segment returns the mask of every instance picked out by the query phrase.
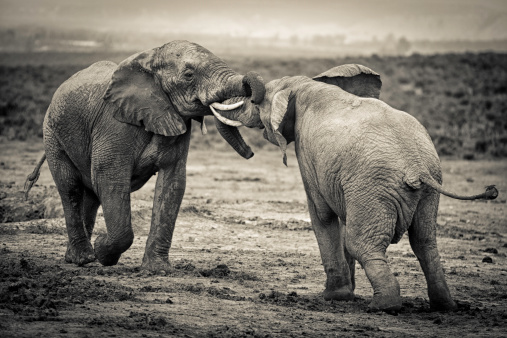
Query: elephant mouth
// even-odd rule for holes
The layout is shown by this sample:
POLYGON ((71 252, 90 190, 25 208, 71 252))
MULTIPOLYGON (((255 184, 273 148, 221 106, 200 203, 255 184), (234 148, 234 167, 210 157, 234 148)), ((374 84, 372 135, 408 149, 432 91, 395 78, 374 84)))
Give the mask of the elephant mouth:
POLYGON ((260 75, 254 72, 249 72, 241 79, 241 88, 238 88, 239 83, 234 84, 236 93, 242 92, 239 96, 233 96, 220 103, 218 102, 214 102, 209 105, 211 111, 218 121, 227 126, 236 128, 241 126, 252 127, 260 127, 260 120, 254 119, 255 113, 251 104, 259 104, 263 101, 265 94, 265 89, 264 82, 260 75))

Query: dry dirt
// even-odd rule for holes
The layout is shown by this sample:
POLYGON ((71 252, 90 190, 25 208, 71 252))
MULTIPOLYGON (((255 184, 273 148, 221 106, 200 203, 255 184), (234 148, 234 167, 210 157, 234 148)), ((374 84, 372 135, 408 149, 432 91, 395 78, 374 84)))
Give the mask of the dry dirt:
MULTIPOLYGON (((54 201, 57 195, 46 163, 42 168, 42 173, 27 202, 22 199, 22 186, 42 152, 42 142, 2 142, 0 156, 0 225, 0 337, 102 337, 151 337, 170 336, 211 337, 368 336, 383 337, 432 336, 450 337, 463 336, 507 336, 507 205, 507 161, 470 161, 442 160, 445 186, 461 193, 481 192, 486 185, 496 184, 500 192, 498 200, 486 202, 468 202, 441 197, 438 243, 450 289, 459 306, 457 311, 449 313, 429 312, 424 276, 405 236, 400 243, 389 247, 388 254, 392 269, 400 282, 404 306, 399 314, 369 313, 367 307, 373 293, 363 271, 357 264, 356 299, 350 302, 324 302, 321 297, 325 278, 316 241, 310 227, 305 198, 295 156, 289 152, 289 168, 283 166, 280 153, 273 148, 261 150, 249 161, 243 160, 231 150, 192 149, 189 155, 187 189, 178 219, 170 255, 173 269, 162 276, 145 273, 139 269, 149 228, 154 180, 133 195, 133 222, 136 236, 133 245, 122 257, 117 266, 105 267, 96 262, 83 267, 66 264, 63 259, 67 240, 63 218, 43 219, 44 213, 59 216, 54 201)), ((106 231, 100 210, 95 234, 106 231)))

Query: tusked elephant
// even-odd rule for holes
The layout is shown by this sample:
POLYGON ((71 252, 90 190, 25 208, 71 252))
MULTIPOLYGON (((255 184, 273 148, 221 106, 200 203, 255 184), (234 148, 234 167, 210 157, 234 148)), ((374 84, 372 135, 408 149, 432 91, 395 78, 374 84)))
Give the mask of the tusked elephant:
MULTIPOLYGON (((222 60, 200 45, 186 41, 173 41, 162 46, 133 55, 119 64, 107 61, 98 62, 72 76, 57 89, 46 114, 43 125, 45 154, 25 183, 25 197, 38 177, 40 168, 46 157, 49 167, 62 201, 69 241, 64 261, 80 266, 98 259, 104 266, 115 265, 122 254, 131 246, 134 236, 131 224, 130 193, 140 188, 158 171, 154 199, 151 226, 141 267, 150 270, 167 270, 169 266, 168 256, 176 220, 186 185, 186 165, 191 129, 191 119, 199 120, 205 133, 203 117, 212 113, 209 107, 213 105, 219 110, 231 108, 219 103, 235 96, 248 97, 250 101, 260 103, 264 96, 265 88, 261 77, 253 71, 244 76, 233 71, 222 60), (90 241, 99 205, 102 205, 108 235, 98 235, 93 248, 90 241)), ((247 159, 253 156, 251 149, 243 140, 237 128, 215 120, 218 131, 239 154, 247 159)), ((236 121, 224 121, 238 127, 236 121)))
MULTIPOLYGON (((446 283, 436 243, 436 220, 440 193, 457 199, 495 199, 498 195, 497 189, 490 185, 484 194, 473 196, 459 196, 441 188, 442 176, 438 155, 425 128, 411 115, 395 109, 378 99, 381 87, 380 76, 368 68, 360 65, 343 65, 332 69, 311 79, 304 76, 285 77, 266 83, 266 96, 260 104, 248 102, 239 108, 219 115, 235 120, 239 116, 253 116, 246 124, 257 125, 259 117, 265 126, 264 137, 282 150, 285 165, 287 144, 295 141, 295 149, 306 193, 311 221, 318 243, 327 279, 323 295, 326 300, 353 300, 355 259, 361 263, 374 290, 373 298, 369 306, 373 310, 397 311, 401 308, 400 287, 388 265, 385 253, 389 243, 397 243, 407 229, 411 246, 420 263, 426 278, 431 308, 441 310, 450 310, 456 307, 446 283)), ((242 99, 235 98, 226 102, 232 103, 242 99)))

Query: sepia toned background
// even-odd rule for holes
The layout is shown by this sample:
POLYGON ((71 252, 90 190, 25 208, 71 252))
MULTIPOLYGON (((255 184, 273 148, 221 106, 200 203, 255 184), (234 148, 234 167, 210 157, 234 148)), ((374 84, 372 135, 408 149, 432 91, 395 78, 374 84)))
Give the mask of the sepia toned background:
MULTIPOLYGON (((193 336, 198 337, 375 336, 503 336, 507 329, 507 230, 507 1, 483 0, 297 1, 153 0, 135 1, 0 0, 0 337, 63 336, 193 336), (202 136, 196 124, 192 137, 187 170, 187 189, 177 222, 170 258, 174 269, 161 276, 140 272, 139 268, 150 225, 154 179, 132 195, 132 219, 136 237, 133 245, 114 267, 103 267, 96 262, 80 268, 63 263, 67 238, 60 200, 46 163, 41 169, 41 176, 26 202, 23 196, 23 183, 43 153, 42 120, 56 88, 73 74, 99 60, 119 62, 139 51, 155 47, 178 38, 199 43, 223 59, 237 72, 258 71, 266 81, 288 75, 313 76, 342 63, 360 63, 380 73, 383 84, 380 99, 416 117, 427 128, 442 161, 444 187, 463 194, 481 193, 486 185, 495 184, 501 195, 494 201, 463 202, 442 197, 438 217, 438 243, 449 286, 459 308, 455 313, 430 313, 425 279, 406 237, 388 249, 389 262, 402 287, 403 307, 399 316, 366 312, 373 291, 362 269, 357 264, 356 299, 352 302, 324 302, 321 297, 325 276, 308 215, 306 200, 292 144, 288 155, 288 167, 283 166, 279 150, 262 138, 262 131, 244 128, 240 130, 256 155, 249 161, 240 158, 218 134, 211 117, 206 117, 209 133, 202 136)), ((99 209, 95 236, 106 231, 103 216, 99 209)))

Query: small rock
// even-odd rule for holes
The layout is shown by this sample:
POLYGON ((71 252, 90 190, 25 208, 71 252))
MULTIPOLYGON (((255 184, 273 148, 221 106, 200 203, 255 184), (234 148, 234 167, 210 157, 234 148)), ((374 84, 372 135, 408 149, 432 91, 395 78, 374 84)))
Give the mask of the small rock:
POLYGON ((483 258, 482 262, 485 263, 493 263, 493 259, 491 257, 487 256, 483 258))
POLYGON ((498 250, 495 248, 488 248, 484 250, 484 252, 489 253, 498 254, 498 250))
POLYGON ((173 304, 173 301, 169 298, 167 298, 165 302, 165 303, 169 304, 173 304))

